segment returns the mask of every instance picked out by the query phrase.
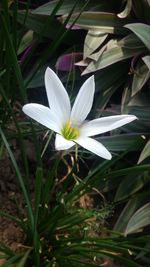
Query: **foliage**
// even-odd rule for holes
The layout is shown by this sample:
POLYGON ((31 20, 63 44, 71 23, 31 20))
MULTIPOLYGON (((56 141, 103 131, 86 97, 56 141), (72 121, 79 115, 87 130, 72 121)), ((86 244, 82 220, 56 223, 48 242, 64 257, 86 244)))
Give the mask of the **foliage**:
POLYGON ((149 263, 149 237, 148 233, 149 217, 148 189, 150 165, 148 160, 150 155, 149 142, 150 115, 149 100, 149 75, 150 71, 149 40, 149 8, 150 2, 145 0, 113 0, 107 1, 101 0, 87 1, 63 0, 50 1, 43 5, 36 5, 26 1, 8 1, 2 0, 0 6, 0 100, 1 106, 0 110, 1 158, 6 150, 9 155, 13 166, 26 204, 26 212, 20 210, 17 218, 1 211, 0 214, 9 218, 19 225, 25 233, 24 249, 17 252, 13 251, 4 244, 0 244, 1 257, 5 257, 4 267, 11 266, 42 266, 102 266, 106 263, 108 258, 120 262, 126 266, 142 266, 149 263), (81 149, 77 151, 72 150, 67 153, 58 153, 53 151, 52 143, 53 133, 45 137, 45 129, 25 118, 21 112, 21 106, 25 103, 38 99, 39 102, 45 102, 43 91, 43 76, 46 66, 54 67, 59 58, 65 61, 65 55, 72 54, 74 59, 74 54, 82 55, 83 49, 83 59, 66 72, 60 72, 59 74, 73 100, 77 90, 89 73, 94 72, 96 84, 96 95, 91 117, 95 117, 126 113, 135 114, 140 120, 108 134, 97 138, 112 152, 114 158, 110 161, 105 161, 81 149), (25 140, 30 140, 33 144, 35 155, 35 168, 31 171, 25 140), (12 139, 16 139, 19 145, 21 162, 16 159, 12 146, 12 139), (87 196, 94 200, 94 207, 81 206, 82 200, 87 196), (29 185, 34 176, 34 197, 29 185))

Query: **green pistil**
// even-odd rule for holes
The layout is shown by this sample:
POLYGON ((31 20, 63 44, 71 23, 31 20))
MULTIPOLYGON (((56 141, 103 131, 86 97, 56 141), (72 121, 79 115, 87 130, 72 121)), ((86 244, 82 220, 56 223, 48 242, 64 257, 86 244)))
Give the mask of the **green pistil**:
POLYGON ((66 123, 62 130, 62 134, 65 139, 70 140, 74 140, 78 138, 79 134, 79 130, 76 128, 72 128, 71 123, 69 122, 67 123, 66 123))

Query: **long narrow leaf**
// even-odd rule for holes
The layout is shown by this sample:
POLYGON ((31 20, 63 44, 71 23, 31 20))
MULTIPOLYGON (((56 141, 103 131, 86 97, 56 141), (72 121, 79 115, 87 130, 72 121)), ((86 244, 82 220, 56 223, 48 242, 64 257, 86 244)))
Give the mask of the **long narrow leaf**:
POLYGON ((12 162, 18 178, 18 180, 20 184, 25 200, 27 205, 28 217, 30 224, 29 224, 32 231, 33 231, 34 224, 34 220, 31 204, 27 191, 25 187, 23 179, 19 169, 17 163, 13 154, 5 136, 0 126, 0 133, 3 141, 5 145, 10 157, 12 162))

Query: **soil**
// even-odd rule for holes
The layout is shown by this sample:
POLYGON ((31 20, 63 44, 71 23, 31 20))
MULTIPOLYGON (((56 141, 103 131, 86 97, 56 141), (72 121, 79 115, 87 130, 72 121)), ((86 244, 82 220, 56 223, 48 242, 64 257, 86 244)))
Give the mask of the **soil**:
MULTIPOLYGON (((15 174, 11 166, 11 163, 9 158, 7 154, 4 153, 2 158, 0 160, 0 211, 4 213, 8 214, 12 216, 18 216, 18 212, 16 206, 15 199, 17 199, 20 207, 20 209, 23 205, 23 200, 21 195, 16 184, 15 178, 15 174)), ((9 218, 1 214, 0 215, 0 243, 2 243, 6 246, 7 246, 14 251, 20 250, 20 248, 24 239, 24 235, 21 228, 13 221, 9 218)), ((4 263, 4 259, 0 259, 0 266, 4 263)))

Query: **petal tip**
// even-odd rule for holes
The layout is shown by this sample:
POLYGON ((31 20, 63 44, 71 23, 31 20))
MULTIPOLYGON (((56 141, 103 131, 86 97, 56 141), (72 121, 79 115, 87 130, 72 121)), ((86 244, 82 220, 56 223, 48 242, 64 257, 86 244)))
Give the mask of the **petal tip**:
POLYGON ((111 154, 109 155, 108 156, 107 160, 111 160, 112 159, 112 155, 111 154))
POLYGON ((134 115, 132 116, 134 116, 134 120, 137 120, 135 119, 139 120, 139 118, 134 115))
POLYGON ((94 75, 90 76, 88 79, 89 81, 92 80, 90 81, 95 82, 94 75))
POLYGON ((139 118, 138 118, 134 115, 129 115, 131 119, 130 123, 131 122, 135 120, 139 120, 139 118))
POLYGON ((29 106, 31 105, 29 104, 25 104, 22 108, 22 110, 25 114, 26 112, 27 111, 29 106))
POLYGON ((51 76, 54 75, 55 76, 56 75, 57 76, 55 72, 49 67, 47 67, 45 71, 45 79, 48 78, 51 74, 51 76))
POLYGON ((111 153, 107 150, 107 154, 105 150, 105 155, 101 156, 103 158, 107 160, 111 160, 112 158, 112 157, 111 153))
POLYGON ((47 67, 45 71, 45 78, 48 74, 49 75, 53 72, 51 68, 49 67, 47 67))

